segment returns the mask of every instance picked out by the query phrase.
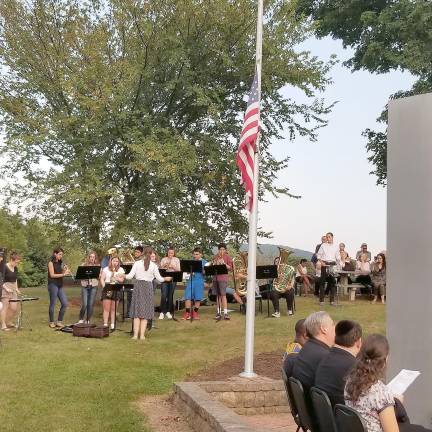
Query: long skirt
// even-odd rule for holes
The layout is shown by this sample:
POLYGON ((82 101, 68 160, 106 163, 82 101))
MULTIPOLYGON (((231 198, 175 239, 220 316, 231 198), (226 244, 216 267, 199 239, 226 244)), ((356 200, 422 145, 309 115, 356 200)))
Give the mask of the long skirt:
POLYGON ((133 318, 147 319, 148 320, 153 319, 154 315, 154 295, 153 286, 152 282, 145 281, 141 280, 136 280, 134 283, 134 287, 132 295, 131 305, 130 310, 130 317, 133 318))

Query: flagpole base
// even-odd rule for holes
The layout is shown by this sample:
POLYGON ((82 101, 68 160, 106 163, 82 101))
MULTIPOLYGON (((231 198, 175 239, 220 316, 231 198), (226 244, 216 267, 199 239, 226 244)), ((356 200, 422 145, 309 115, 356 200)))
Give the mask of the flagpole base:
POLYGON ((253 372, 248 372, 244 371, 238 375, 243 378, 254 378, 259 376, 257 374, 253 372))

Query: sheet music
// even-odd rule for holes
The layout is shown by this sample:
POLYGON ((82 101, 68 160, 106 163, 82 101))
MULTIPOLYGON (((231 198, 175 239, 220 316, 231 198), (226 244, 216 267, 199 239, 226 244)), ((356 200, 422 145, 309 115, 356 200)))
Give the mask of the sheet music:
POLYGON ((407 389, 421 373, 419 371, 415 371, 403 369, 387 384, 387 388, 392 391, 394 395, 400 395, 404 394, 407 389))

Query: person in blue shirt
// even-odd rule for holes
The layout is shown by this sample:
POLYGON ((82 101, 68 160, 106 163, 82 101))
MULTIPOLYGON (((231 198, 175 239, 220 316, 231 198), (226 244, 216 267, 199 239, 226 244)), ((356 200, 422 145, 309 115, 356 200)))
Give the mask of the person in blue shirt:
POLYGON ((185 289, 185 304, 186 310, 182 317, 182 320, 190 320, 192 315, 192 320, 199 320, 199 309, 201 302, 204 298, 204 285, 205 281, 204 276, 204 267, 208 262, 202 258, 202 248, 196 247, 193 251, 193 259, 197 261, 201 261, 202 265, 202 272, 198 273, 193 273, 191 274, 185 289), (192 311, 192 301, 194 303, 194 307, 192 311))

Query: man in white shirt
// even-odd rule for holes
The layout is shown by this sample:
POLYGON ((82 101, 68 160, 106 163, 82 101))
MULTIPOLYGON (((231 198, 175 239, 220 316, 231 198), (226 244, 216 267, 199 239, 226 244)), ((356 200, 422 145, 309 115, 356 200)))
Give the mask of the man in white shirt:
POLYGON ((338 258, 338 254, 339 250, 338 246, 334 243, 333 239, 333 235, 330 231, 326 235, 326 243, 322 244, 317 254, 317 257, 321 265, 321 275, 319 283, 319 296, 320 304, 323 305, 324 303, 325 289, 325 281, 328 285, 328 290, 330 293, 330 302, 333 306, 335 304, 336 284, 336 279, 331 275, 329 271, 330 267, 335 266, 338 258))

